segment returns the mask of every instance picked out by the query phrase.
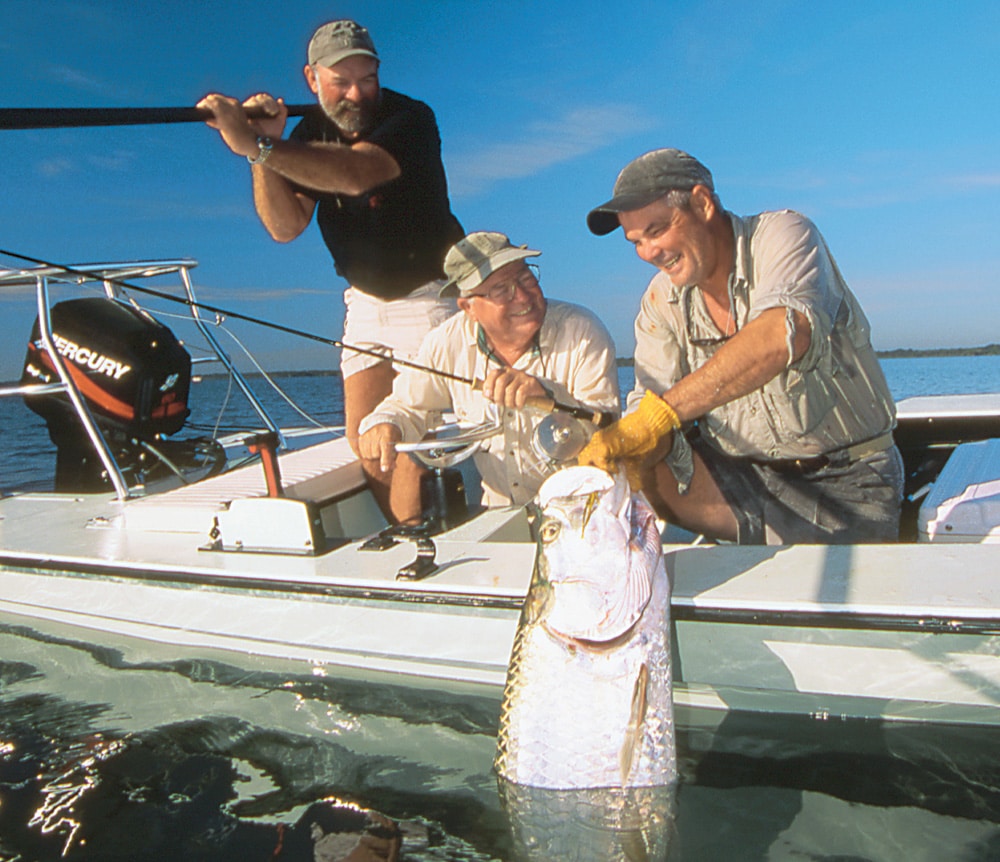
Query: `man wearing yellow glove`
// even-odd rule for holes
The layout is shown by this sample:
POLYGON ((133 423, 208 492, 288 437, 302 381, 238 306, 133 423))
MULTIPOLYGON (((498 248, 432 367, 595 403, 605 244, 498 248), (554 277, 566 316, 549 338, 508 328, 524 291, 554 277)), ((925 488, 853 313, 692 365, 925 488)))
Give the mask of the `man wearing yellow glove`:
POLYGON ((675 149, 660 149, 635 158, 619 173, 611 199, 588 213, 588 227, 599 236, 621 228, 639 256, 659 270, 646 289, 636 321, 635 389, 628 398, 630 411, 620 422, 596 433, 577 460, 607 469, 624 464, 634 485, 639 481, 658 512, 681 526, 712 537, 746 543, 843 543, 893 541, 897 537, 902 489, 902 461, 892 439, 896 409, 873 348, 867 318, 842 277, 817 227, 799 213, 783 211, 740 217, 723 209, 708 169, 691 155, 675 149))

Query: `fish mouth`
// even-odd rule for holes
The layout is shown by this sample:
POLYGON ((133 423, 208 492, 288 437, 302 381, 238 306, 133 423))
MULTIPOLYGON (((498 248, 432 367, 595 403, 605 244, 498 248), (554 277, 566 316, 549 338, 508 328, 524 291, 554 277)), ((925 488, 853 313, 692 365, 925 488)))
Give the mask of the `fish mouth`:
POLYGON ((622 619, 616 615, 616 608, 607 606, 604 593, 586 578, 568 578, 555 583, 549 582, 534 606, 535 618, 551 636, 562 642, 593 650, 619 645, 623 637, 628 637, 642 616, 639 612, 626 627, 621 626, 622 619), (560 591, 563 595, 563 614, 558 613, 560 591), (581 612, 585 621, 575 626, 572 621, 580 621, 581 612), (576 609, 567 617, 565 612, 575 605, 576 609), (583 608, 579 604, 581 595, 585 596, 583 608), (600 634, 605 630, 609 631, 606 638, 600 634), (567 596, 571 604, 567 607, 566 602, 567 596))

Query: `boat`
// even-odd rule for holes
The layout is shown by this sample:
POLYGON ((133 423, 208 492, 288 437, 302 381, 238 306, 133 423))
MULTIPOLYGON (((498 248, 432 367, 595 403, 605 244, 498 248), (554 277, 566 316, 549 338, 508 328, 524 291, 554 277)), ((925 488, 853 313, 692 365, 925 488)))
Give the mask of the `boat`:
MULTIPOLYGON (((449 435, 411 447, 447 491, 434 496, 421 528, 389 528, 368 491, 359 465, 342 435, 294 445, 290 431, 278 427, 216 339, 191 282, 192 259, 0 269, 0 291, 33 289, 39 312, 23 380, 0 391, 0 395, 51 406, 45 414, 54 441, 70 426, 77 436, 60 451, 63 480, 54 490, 25 490, 0 497, 0 615, 7 621, 117 639, 176 655, 199 653, 282 663, 308 674, 500 699, 515 630, 536 557, 530 512, 525 506, 482 509, 454 499, 456 465, 490 429, 450 429, 449 435), (138 279, 179 276, 189 318, 260 417, 259 433, 234 439, 172 439, 182 429, 190 378, 169 365, 145 382, 143 409, 110 389, 121 361, 68 335, 50 291, 98 290, 98 324, 112 308, 157 326, 156 314, 144 307, 138 279), (104 372, 105 382, 96 386, 83 367, 104 372), (124 404, 130 419, 124 424, 110 415, 124 404)), ((675 704, 689 722, 743 712, 983 725, 1000 725, 1000 394, 905 399, 899 404, 896 437, 906 462, 907 484, 901 540, 896 544, 749 546, 710 542, 664 524, 664 555, 673 586, 671 618, 675 704)), ((158 329, 158 349, 169 339, 158 329)))

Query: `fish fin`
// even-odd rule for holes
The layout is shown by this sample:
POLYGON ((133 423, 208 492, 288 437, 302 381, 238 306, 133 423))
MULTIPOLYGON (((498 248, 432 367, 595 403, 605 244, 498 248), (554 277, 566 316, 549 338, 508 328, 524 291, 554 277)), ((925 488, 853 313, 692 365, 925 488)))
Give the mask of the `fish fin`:
POLYGON ((582 518, 581 531, 581 535, 585 535, 587 526, 593 514, 596 510, 601 498, 600 492, 592 491, 587 497, 582 518))
POLYGON ((626 832, 621 835, 621 847, 625 855, 626 862, 649 862, 650 859, 648 846, 643 832, 626 832))
POLYGON ((622 747, 619 754, 622 786, 627 786, 627 781, 632 769, 636 756, 637 746, 645 719, 648 704, 647 693, 649 682, 649 671, 647 665, 644 663, 640 665, 634 686, 629 721, 622 747))

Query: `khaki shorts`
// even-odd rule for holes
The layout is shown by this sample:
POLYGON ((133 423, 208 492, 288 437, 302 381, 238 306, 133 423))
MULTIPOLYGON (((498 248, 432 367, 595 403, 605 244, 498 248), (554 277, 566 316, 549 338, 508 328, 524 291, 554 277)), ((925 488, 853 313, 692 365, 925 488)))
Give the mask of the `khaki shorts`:
POLYGON ((405 297, 393 300, 380 299, 351 286, 343 293, 346 308, 343 343, 378 352, 380 357, 344 348, 341 357, 341 372, 344 379, 384 360, 395 357, 413 360, 425 335, 457 310, 454 299, 444 299, 438 296, 444 281, 434 281, 419 287, 405 297))

